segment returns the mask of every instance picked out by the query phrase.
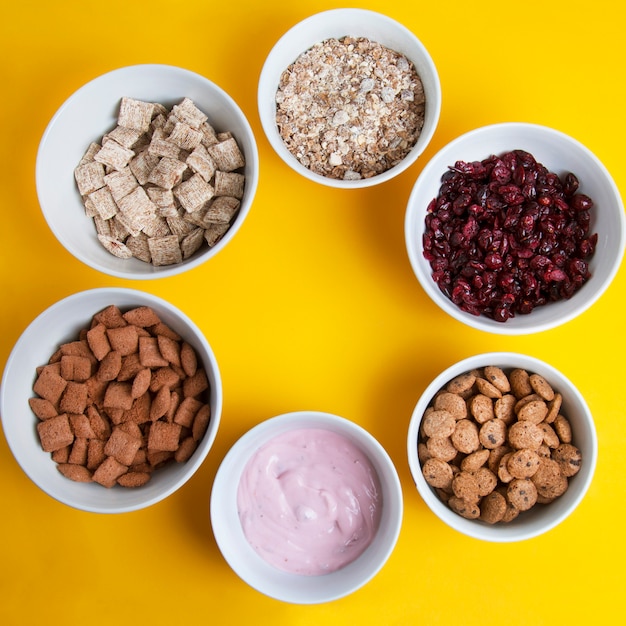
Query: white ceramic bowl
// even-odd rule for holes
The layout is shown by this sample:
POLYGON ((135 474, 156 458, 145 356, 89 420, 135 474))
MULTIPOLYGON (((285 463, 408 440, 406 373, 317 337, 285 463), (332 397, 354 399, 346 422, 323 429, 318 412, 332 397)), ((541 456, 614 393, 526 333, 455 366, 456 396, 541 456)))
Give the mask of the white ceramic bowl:
POLYGON ((401 528, 403 505, 401 486, 394 465, 385 450, 367 431, 347 419, 326 413, 303 411, 280 415, 262 422, 242 436, 229 451, 219 467, 211 493, 210 512, 213 531, 218 545, 225 559, 240 578, 258 591, 276 599, 295 604, 312 604, 328 602, 350 594, 367 583, 383 566, 394 549, 401 528), (287 573, 269 564, 251 546, 245 536, 238 516, 237 493, 241 476, 248 461, 258 448, 276 436, 290 429, 317 428, 328 429, 346 437, 358 446, 371 461, 380 479, 383 502, 382 516, 378 530, 371 544, 358 558, 341 569, 324 575, 310 576, 287 573))
POLYGON ((282 36, 271 50, 263 66, 258 87, 258 105, 261 123, 271 145, 283 161, 298 173, 312 181, 333 187, 347 189, 368 187, 388 181, 410 167, 423 152, 432 138, 438 124, 441 106, 441 88, 436 67, 426 48, 414 34, 400 23, 380 13, 361 9, 336 9, 315 14, 295 25, 282 36), (275 98, 281 75, 296 58, 315 44, 331 38, 340 38, 344 36, 366 37, 406 56, 414 65, 423 83, 426 99, 426 107, 424 125, 416 144, 403 160, 390 169, 372 177, 358 180, 338 180, 315 173, 300 163, 290 152, 280 136, 276 123, 276 103, 275 98))
POLYGON ((409 466, 419 494, 434 514, 453 529, 470 537, 491 542, 514 542, 533 538, 549 531, 561 523, 572 514, 584 497, 591 483, 597 462, 598 446, 594 421, 586 401, 571 381, 562 373, 550 365, 534 357, 518 353, 496 352, 476 355, 455 363, 437 376, 429 385, 421 396, 413 411, 408 432, 407 447, 409 466), (466 519, 452 511, 438 496, 425 480, 418 457, 418 445, 420 426, 424 412, 437 392, 456 376, 474 369, 489 365, 499 366, 505 371, 515 368, 521 368, 544 377, 563 398, 561 413, 569 420, 572 430, 572 443, 578 447, 582 454, 583 462, 580 471, 569 479, 569 487, 563 495, 549 504, 539 505, 519 514, 517 518, 507 523, 489 524, 483 521, 466 519))
POLYGON ((31 322, 17 341, 8 359, 3 376, 0 399, 0 408, 4 432, 11 451, 21 468, 38 487, 60 502, 80 510, 98 513, 121 513, 145 508, 162 500, 185 484, 199 468, 212 446, 217 433, 222 411, 222 387, 219 368, 212 350, 204 335, 191 319, 173 305, 155 296, 137 290, 121 288, 99 288, 76 293, 52 305, 31 322), (205 366, 211 390, 210 396, 211 420, 206 433, 191 458, 186 463, 173 463, 156 470, 148 483, 139 488, 105 487, 95 483, 82 483, 71 481, 60 474, 51 458, 50 453, 43 451, 36 430, 37 419, 29 408, 28 400, 35 395, 33 389, 37 367, 44 364, 63 342, 76 339, 80 330, 87 327, 93 315, 109 305, 116 305, 124 310, 138 306, 151 306, 160 318, 196 349, 199 361, 205 366))
POLYGON ((579 142, 557 130, 542 126, 524 123, 502 123, 479 128, 458 137, 439 151, 424 168, 416 181, 408 202, 405 221, 405 237, 408 256, 414 272, 424 290, 441 309, 457 320, 476 329, 504 335, 519 335, 543 331, 570 321, 588 309, 605 291, 613 279, 622 261, 626 239, 626 222, 623 203, 618 189, 608 171, 593 153, 579 142), (430 264, 423 256, 422 235, 429 202, 438 195, 442 176, 458 160, 470 161, 479 160, 515 149, 522 149, 530 153, 551 171, 561 175, 572 172, 580 179, 579 191, 591 197, 595 203, 590 231, 598 233, 598 241, 595 255, 590 263, 591 278, 569 299, 537 307, 529 314, 521 314, 502 322, 464 312, 443 294, 432 278, 430 264))
POLYGON ((129 279, 151 279, 171 276, 196 267, 214 256, 232 240, 248 214, 257 188, 259 172, 258 152, 253 132, 242 110, 226 92, 205 77, 182 68, 165 65, 150 64, 124 67, 97 77, 76 91, 56 112, 46 129, 40 143, 36 164, 36 184, 40 205, 47 223, 61 244, 75 257, 92 268, 109 275, 129 279), (91 142, 99 142, 104 134, 116 126, 121 97, 128 97, 160 103, 169 109, 187 96, 208 116, 208 120, 218 132, 231 131, 245 156, 245 189, 238 214, 231 227, 219 242, 211 248, 206 246, 181 263, 173 265, 157 266, 134 259, 119 259, 108 252, 99 244, 92 219, 87 216, 74 179, 74 170, 91 142))

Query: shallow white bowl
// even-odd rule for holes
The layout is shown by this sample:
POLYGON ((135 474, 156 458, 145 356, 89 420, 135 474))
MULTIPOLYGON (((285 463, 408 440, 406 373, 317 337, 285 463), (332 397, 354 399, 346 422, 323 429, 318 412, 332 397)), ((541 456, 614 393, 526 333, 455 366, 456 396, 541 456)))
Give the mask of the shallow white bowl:
POLYGON ((597 462, 598 446, 594 420, 586 401, 571 381, 562 373, 550 365, 536 358, 523 354, 503 352, 495 352, 475 355, 454 364, 438 375, 429 385, 421 396, 413 412, 408 430, 407 447, 409 466, 419 494, 434 514, 453 529, 470 537, 491 542, 512 542, 526 540, 547 532, 561 523, 572 514, 584 497, 591 483, 597 462), (571 422, 573 442, 582 453, 583 462, 580 471, 569 480, 568 491, 548 505, 537 505, 528 511, 521 513, 513 522, 491 525, 479 520, 468 520, 453 512, 437 495, 424 478, 417 452, 420 426, 424 412, 437 392, 456 376, 468 371, 490 365, 498 366, 505 370, 519 368, 542 375, 563 398, 562 413, 571 422))
POLYGON ((222 385, 218 365, 210 345, 196 324, 176 307, 160 298, 137 290, 121 288, 99 288, 76 293, 52 305, 31 322, 17 341, 6 364, 0 392, 0 408, 3 429, 9 446, 17 462, 33 482, 46 493, 60 502, 80 510, 98 513, 121 513, 145 508, 162 500, 185 484, 198 469, 211 449, 218 430, 222 408, 222 385), (139 306, 151 306, 164 322, 169 325, 196 349, 199 361, 205 366, 211 390, 210 396, 211 420, 206 433, 188 462, 169 464, 155 471, 150 481, 141 488, 114 487, 109 489, 95 483, 80 483, 69 480, 60 474, 48 452, 43 452, 36 430, 37 419, 28 405, 28 399, 34 396, 33 388, 37 367, 45 364, 62 343, 76 339, 80 330, 87 327, 93 315, 109 305, 116 305, 123 310, 139 306))
POLYGON ((383 566, 394 549, 402 523, 403 502, 400 482, 392 461, 384 449, 367 431, 347 419, 326 413, 303 411, 280 415, 262 422, 242 436, 229 451, 219 467, 211 494, 210 513, 213 530, 218 546, 226 560, 237 575, 252 587, 272 598, 295 604, 312 604, 328 602, 352 593, 372 579, 383 566), (305 576, 284 572, 267 563, 251 546, 245 536, 238 516, 237 493, 241 475, 249 459, 259 447, 276 436, 290 429, 319 428, 328 429, 349 438, 369 457, 380 479, 383 499, 383 509, 379 528, 373 542, 357 559, 340 570, 320 576, 305 576))
POLYGON ((426 165, 416 181, 408 202, 405 219, 405 239, 409 259, 414 272, 424 290, 441 309, 457 320, 476 329, 504 335, 519 335, 543 331, 568 322, 585 311, 601 296, 611 283, 622 262, 626 240, 626 222, 623 203, 618 189, 609 172, 593 153, 581 143, 557 130, 542 126, 524 123, 502 123, 479 128, 460 136, 441 149, 426 165), (430 264, 423 256, 422 235, 429 202, 438 195, 442 176, 457 160, 471 161, 479 160, 514 149, 522 149, 530 153, 551 171, 560 175, 570 172, 576 174, 580 182, 580 191, 594 199, 595 207, 592 211, 591 232, 598 232, 597 250, 589 266, 592 276, 572 298, 538 307, 525 316, 519 314, 503 323, 464 312, 443 294, 432 278, 430 264))
POLYGON ((76 91, 57 111, 46 128, 40 143, 36 164, 36 186, 41 209, 50 228, 61 244, 75 257, 92 268, 109 275, 129 279, 153 279, 175 275, 198 266, 214 256, 232 240, 244 221, 251 207, 258 183, 259 167, 256 141, 249 123, 236 102, 223 90, 205 77, 182 68, 165 65, 148 64, 124 67, 97 77, 76 91), (107 252, 98 241, 93 220, 85 215, 85 210, 74 179, 74 170, 92 141, 97 142, 116 125, 120 101, 123 96, 160 103, 169 108, 187 96, 208 116, 208 120, 218 132, 231 131, 245 156, 245 189, 238 215, 224 237, 212 248, 205 247, 180 264, 156 267, 136 259, 120 259, 107 252))
POLYGON ((431 140, 439 120, 441 105, 441 89, 437 69, 430 55, 420 40, 407 27, 382 14, 364 9, 335 9, 315 14, 293 26, 279 39, 270 52, 263 66, 258 87, 258 108, 263 129, 272 147, 285 163, 305 178, 324 185, 345 189, 369 187, 388 181, 410 167, 423 152, 431 140), (426 107, 424 125, 416 144, 405 158, 391 169, 370 178, 351 181, 337 180, 317 174, 301 164, 289 151, 279 134, 275 119, 276 107, 275 98, 281 75, 296 58, 315 44, 330 38, 340 38, 344 36, 366 37, 406 56, 414 65, 423 83, 426 99, 426 107))

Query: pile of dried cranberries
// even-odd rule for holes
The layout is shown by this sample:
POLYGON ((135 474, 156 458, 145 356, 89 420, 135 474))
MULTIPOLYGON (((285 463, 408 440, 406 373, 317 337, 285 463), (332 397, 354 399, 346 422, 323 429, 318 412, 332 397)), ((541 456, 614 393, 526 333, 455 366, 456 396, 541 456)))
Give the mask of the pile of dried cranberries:
POLYGON ((529 153, 522 150, 515 150, 474 162, 457 161, 442 177, 439 194, 428 206, 423 237, 423 254, 430 264, 434 281, 448 298, 464 311, 503 322, 517 314, 528 314, 536 307, 554 301, 570 298, 590 277, 588 262, 595 252, 598 234, 590 234, 592 199, 578 191, 579 181, 572 172, 562 177, 549 171, 529 153))

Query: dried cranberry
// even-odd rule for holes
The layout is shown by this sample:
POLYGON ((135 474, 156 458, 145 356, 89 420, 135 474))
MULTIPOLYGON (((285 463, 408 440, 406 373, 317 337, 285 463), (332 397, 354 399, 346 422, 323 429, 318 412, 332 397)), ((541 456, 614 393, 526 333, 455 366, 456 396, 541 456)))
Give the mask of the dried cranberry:
POLYGON ((481 161, 458 161, 443 174, 438 196, 428 204, 423 241, 423 256, 430 262, 433 278, 442 292, 463 310, 475 315, 485 315, 502 323, 517 314, 526 314, 548 302, 570 297, 590 278, 589 263, 597 244, 597 234, 590 232, 592 199, 579 192, 579 180, 572 172, 561 178, 537 161, 532 154, 522 150, 514 150, 498 156, 493 155, 481 161))

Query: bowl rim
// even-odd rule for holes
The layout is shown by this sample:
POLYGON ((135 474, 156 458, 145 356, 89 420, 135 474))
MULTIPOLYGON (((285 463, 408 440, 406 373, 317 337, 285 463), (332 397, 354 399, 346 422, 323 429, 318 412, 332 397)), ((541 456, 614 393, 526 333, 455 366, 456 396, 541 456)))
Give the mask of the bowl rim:
POLYGON ((369 582, 384 566, 396 546, 403 520, 403 492, 396 468, 388 453, 372 434, 352 420, 322 411, 303 410, 284 413, 261 421, 241 435, 224 456, 215 476, 210 496, 209 511, 214 538, 224 559, 239 578, 254 589, 272 598, 294 604, 316 604, 333 601, 349 595, 369 582), (339 570, 320 576, 308 576, 284 572, 267 563, 248 543, 237 517, 236 504, 236 490, 232 486, 233 479, 238 482, 251 455, 262 445, 276 436, 297 428, 318 428, 334 430, 353 441, 370 459, 378 473, 388 506, 384 507, 379 533, 384 524, 386 534, 378 536, 358 558, 339 570), (364 562, 368 568, 365 575, 357 568, 364 562), (288 581, 293 585, 291 591, 285 590, 283 584, 288 581))
MULTIPOLYGON (((241 227, 251 209, 257 191, 259 179, 259 156, 256 138, 248 118, 232 96, 215 82, 199 73, 176 65, 161 63, 140 63, 115 68, 94 77, 74 90, 59 106, 47 124, 38 144, 35 162, 35 187, 40 208, 47 225, 61 245, 73 256, 86 265, 104 274, 114 277, 132 280, 150 280, 170 277, 196 268, 215 256, 232 240, 241 227), (44 191, 46 153, 50 139, 68 109, 99 83, 114 80, 137 72, 150 72, 181 76, 188 80, 200 83, 219 94, 241 124, 250 145, 245 154, 246 164, 250 163, 250 173, 246 175, 246 185, 245 196, 241 202, 238 215, 225 235, 213 246, 178 264, 163 266, 146 265, 146 271, 119 269, 116 262, 114 267, 104 266, 76 249, 56 224, 50 213, 44 191)), ((89 143, 86 139, 85 150, 89 143)), ((103 127, 102 135, 107 131, 103 127)))
MULTIPOLYGON (((266 138, 280 159, 294 171, 310 181, 330 187, 342 189, 361 189, 377 185, 388 181, 400 174, 414 164, 427 148, 437 128, 441 112, 442 91, 438 70, 430 53, 421 40, 405 25, 387 15, 374 10, 359 8, 336 8, 321 11, 307 17, 288 28, 274 44, 264 62, 260 75, 257 92, 257 103, 259 116, 266 138), (287 148, 276 131, 275 116, 266 112, 271 108, 265 97, 265 93, 275 93, 278 82, 270 79, 274 75, 273 68, 280 66, 281 72, 288 66, 278 62, 282 47, 313 25, 324 21, 335 25, 338 21, 357 22, 362 19, 375 19, 396 29, 420 51, 423 64, 429 75, 429 93, 427 97, 427 118, 430 122, 422 131, 415 145, 402 161, 387 170, 369 178, 354 180, 333 179, 314 172, 302 165, 287 148)), ((302 46, 301 53, 305 52, 312 45, 322 39, 317 39, 302 46)))
POLYGON ((439 373, 428 385, 420 395, 411 415, 407 436, 407 445, 406 452, 413 483, 419 495, 433 514, 453 530, 474 539, 497 543, 509 543, 531 539, 546 533, 565 521, 577 508, 586 495, 593 480, 598 458, 598 439, 593 415, 584 397, 570 379, 560 370, 543 360, 522 352, 497 351, 474 354, 452 364, 439 373), (560 513, 538 527, 531 529, 525 527, 523 520, 518 519, 506 525, 490 525, 479 520, 468 520, 453 512, 443 503, 424 479, 417 450, 420 426, 424 411, 436 393, 457 374, 488 365, 497 365, 505 369, 522 367, 540 374, 550 381, 557 380, 560 387, 565 386, 566 390, 559 389, 567 402, 574 401, 583 412, 587 439, 586 446, 591 453, 585 460, 585 473, 576 476, 577 491, 560 513))
MULTIPOLYGON (((16 462, 24 473, 39 489, 58 502, 75 509, 92 513, 113 514, 130 512, 146 508, 163 500, 182 487, 198 470, 213 447, 220 425, 223 406, 223 389, 220 369, 214 352, 207 339, 195 322, 176 306, 161 297, 137 289, 124 287, 101 287, 75 292, 55 302, 40 312, 25 328, 15 343, 8 357, 0 384, 0 420, 8 446, 16 462), (68 497, 59 493, 39 477, 33 468, 31 454, 20 445, 21 431, 14 424, 16 420, 7 399, 13 388, 10 384, 16 376, 24 376, 15 369, 20 356, 27 347, 31 333, 40 331, 48 319, 61 310, 92 297, 123 299, 134 302, 137 297, 144 306, 157 305, 180 322, 193 338, 196 350, 200 348, 203 354, 202 361, 209 377, 213 382, 211 423, 203 439, 192 457, 185 464, 183 473, 166 488, 151 494, 132 502, 111 498, 111 503, 95 504, 80 504, 78 496, 68 497)), ((97 310, 84 313, 85 325, 97 310)), ((136 305, 118 304, 122 309, 136 305)), ((33 425, 37 422, 34 414, 30 413, 33 425)), ((114 490, 106 490, 102 494, 113 494, 114 490)), ((54 464, 51 460, 50 470, 55 471, 54 464)), ((140 491, 134 489, 133 494, 142 495, 140 491)), ((95 484, 85 486, 96 488, 95 484)), ((30 411, 26 405, 25 411, 30 411)), ((55 339, 54 344, 60 343, 55 339)))
POLYGON ((512 336, 543 332, 565 324, 580 316, 599 300, 609 287, 619 270, 624 257, 626 245, 626 218, 623 201, 619 190, 611 174, 599 158, 585 145, 573 137, 552 127, 535 123, 513 121, 490 124, 472 129, 457 136, 438 150, 424 167, 415 182, 409 196, 405 213, 404 226, 405 249, 413 272, 425 292, 438 307, 454 319, 471 328, 500 335, 512 336), (470 139, 484 134, 505 133, 510 130, 551 135, 578 151, 595 166, 602 176, 607 189, 618 209, 616 218, 619 223, 617 255, 608 272, 600 282, 594 283, 595 289, 585 299, 579 298, 576 306, 560 317, 539 322, 532 320, 532 312, 528 315, 516 317, 503 323, 492 320, 483 316, 475 316, 463 311, 451 302, 439 289, 422 265, 422 239, 415 234, 415 226, 423 227, 416 217, 425 212, 425 207, 419 205, 416 199, 420 194, 425 181, 433 177, 439 178, 444 172, 440 163, 449 152, 453 156, 458 146, 470 139))

